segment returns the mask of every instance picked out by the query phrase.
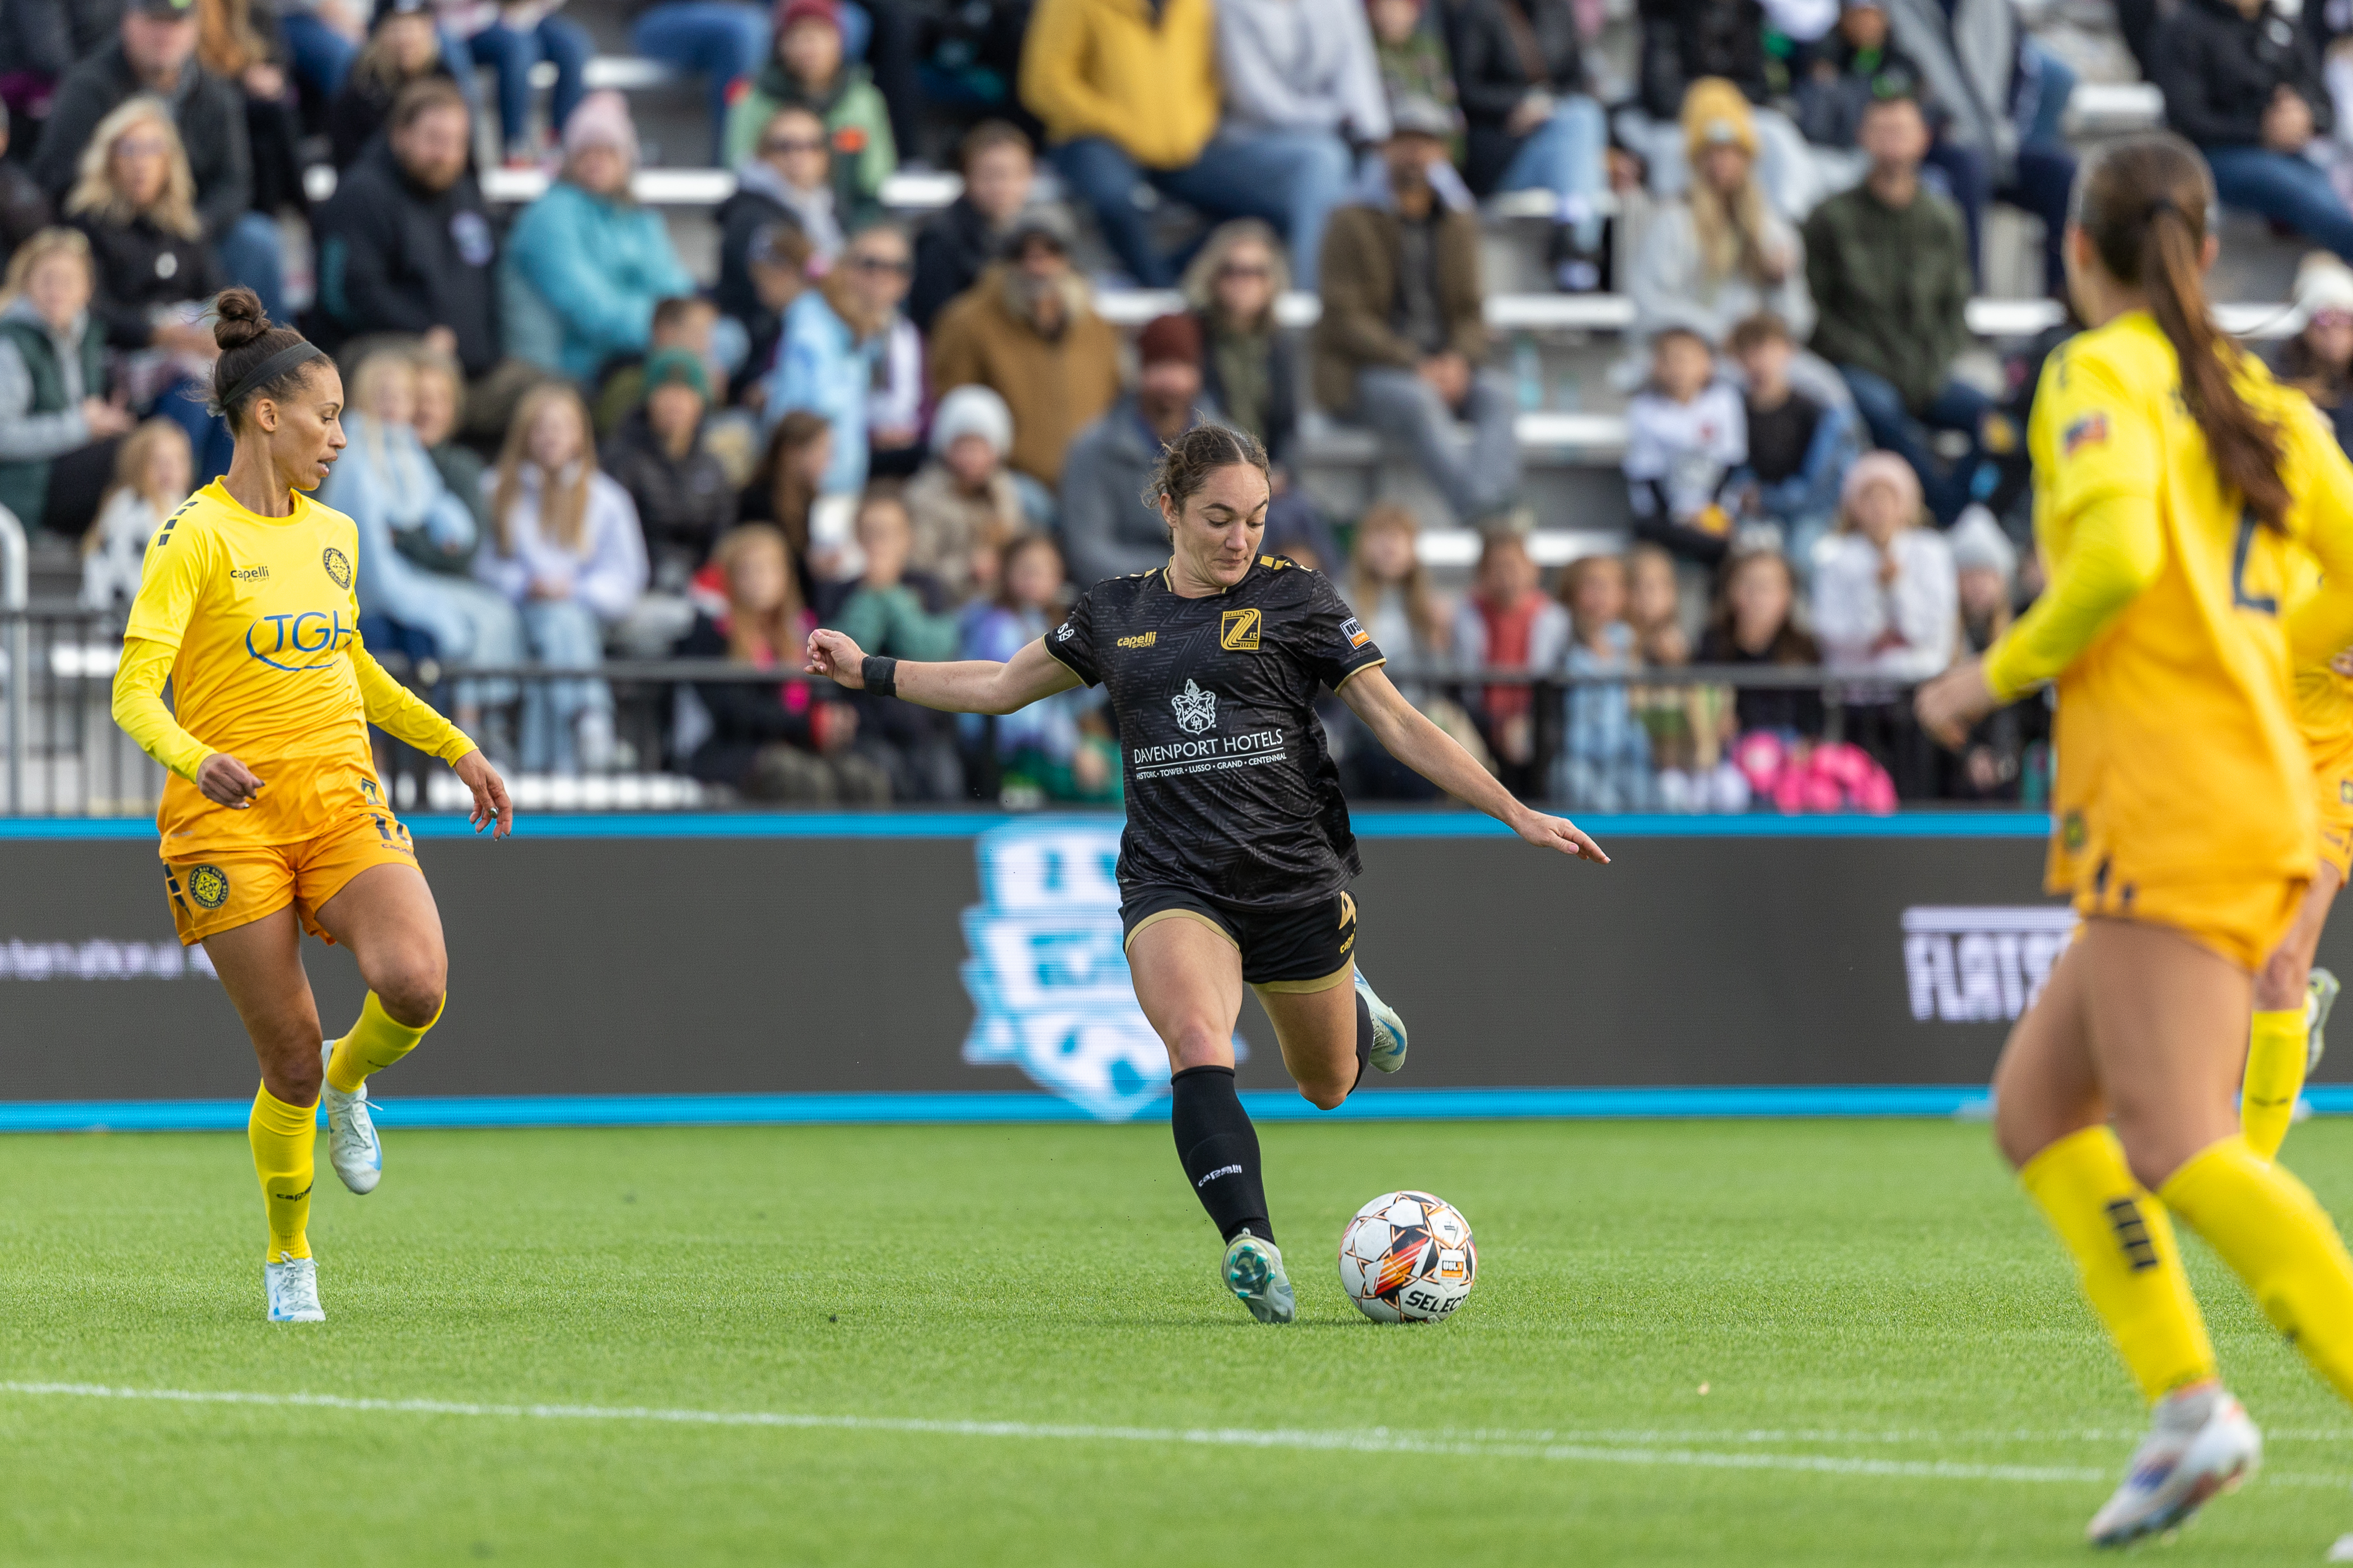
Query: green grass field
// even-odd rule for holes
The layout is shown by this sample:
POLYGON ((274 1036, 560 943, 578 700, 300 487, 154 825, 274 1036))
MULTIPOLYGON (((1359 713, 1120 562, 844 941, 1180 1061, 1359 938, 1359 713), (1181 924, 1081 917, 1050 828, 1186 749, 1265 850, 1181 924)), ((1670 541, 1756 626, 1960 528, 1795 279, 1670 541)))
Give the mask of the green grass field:
MULTIPOLYGON (((359 1201, 322 1173, 312 1226, 329 1323, 272 1327, 260 1317, 259 1205, 241 1138, 206 1135, 0 1138, 0 1563, 2031 1563, 2083 1561, 2079 1531, 2128 1454, 2141 1415, 2051 1242, 1991 1155, 1982 1127, 1895 1123, 1274 1126, 1263 1131, 1277 1221, 1303 1309, 1293 1328, 1258 1327, 1215 1286, 1216 1240, 1180 1181, 1165 1127, 388 1133, 385 1187, 359 1201), (1457 1202, 1479 1230, 1482 1274, 1472 1301, 1445 1325, 1381 1328, 1341 1298, 1331 1257, 1342 1222, 1366 1197, 1408 1184, 1457 1202), (436 1409, 94 1396, 38 1384, 425 1403, 436 1409), (657 1411, 838 1417, 834 1425, 689 1420, 657 1411)), ((2353 1426, 2193 1241, 2192 1268, 2232 1382, 2269 1432, 2269 1468, 2170 1548, 2172 1563, 2314 1563, 2353 1521, 2353 1426)), ((2353 1214, 2353 1125, 2315 1122, 2294 1134, 2286 1155, 2339 1214, 2353 1214)))

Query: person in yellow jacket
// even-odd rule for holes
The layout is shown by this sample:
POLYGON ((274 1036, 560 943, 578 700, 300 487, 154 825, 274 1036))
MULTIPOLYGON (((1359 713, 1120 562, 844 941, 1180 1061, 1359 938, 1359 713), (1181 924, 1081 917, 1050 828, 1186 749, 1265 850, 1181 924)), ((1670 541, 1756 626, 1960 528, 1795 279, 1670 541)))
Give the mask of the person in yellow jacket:
MULTIPOLYGON (((2341 651, 2329 660, 2296 669, 2293 679, 2295 721, 2310 756, 2315 805, 2320 823, 2316 873, 2293 927, 2255 974, 2253 1024, 2240 1102, 2242 1131, 2251 1148, 2268 1158, 2275 1158, 2291 1124, 2302 1087, 2325 1050, 2324 1028, 2341 984, 2330 971, 2314 966, 2317 947, 2336 896, 2353 869, 2353 658, 2341 651)), ((2295 606, 2319 591, 2324 578, 2319 564, 2307 556, 2301 561, 2290 600, 2295 606)))
POLYGON ((2353 469, 2314 409, 2218 332, 2203 289, 2217 247, 2206 226, 2215 196, 2203 159, 2179 137, 2154 134, 2115 143, 2084 166, 2063 245, 2072 295, 2088 329, 2050 356, 2031 416, 2038 534, 2052 585, 1987 654, 1924 686, 1915 701, 1923 726, 1950 745, 1995 706, 2047 681, 2057 683, 2055 825, 2046 885, 2071 896, 2083 926, 2008 1044, 1995 1073, 1997 1142, 2075 1261, 2088 1299, 2153 1408, 2152 1429, 2086 1533, 2105 1545, 2171 1528, 2260 1462, 2261 1435, 2225 1388, 2180 1260, 2169 1216, 2179 1215, 2239 1274, 2262 1309, 2341 1395, 2353 1399, 2353 1260, 2310 1191, 2245 1142, 2234 1104, 2256 971, 2292 926, 2314 874, 2317 827, 2307 757, 2290 707, 2290 673, 2353 643, 2353 469), (2327 581, 2300 605, 2288 599, 2298 551, 2317 560, 2327 581))
POLYGON ((513 816, 504 784, 472 742, 392 679, 368 654, 357 631, 355 524, 310 499, 343 447, 341 379, 332 361, 291 329, 272 326, 252 291, 235 288, 218 297, 213 396, 237 439, 231 468, 169 516, 150 542, 112 693, 116 722, 170 773, 158 816, 166 893, 181 942, 203 944, 253 1041, 262 1073, 248 1131, 267 1212, 264 1287, 271 1321, 322 1320, 308 1235, 317 1102, 329 1108, 331 1161, 351 1191, 371 1192, 381 1174, 381 1148, 366 1105, 365 1079, 406 1055, 440 1017, 448 963, 437 907, 372 763, 368 723, 450 763, 473 795, 473 826, 504 837, 513 816), (303 930, 351 950, 369 990, 360 1017, 340 1039, 325 1041, 299 947, 303 930), (176 711, 162 700, 168 679, 176 711))
MULTIPOLYGON (((1175 257, 1154 243, 1150 213, 1137 204, 1148 185, 1216 220, 1253 216, 1280 226, 1294 253, 1314 254, 1327 213, 1339 203, 1351 172, 1338 139, 1222 125, 1214 0, 1039 0, 1025 35, 1018 84, 1022 101, 1044 124, 1050 156, 1076 195, 1088 204, 1109 247, 1139 285, 1169 289, 1177 282, 1175 257)), ((1360 9, 1349 15, 1353 27, 1366 29, 1360 9)))

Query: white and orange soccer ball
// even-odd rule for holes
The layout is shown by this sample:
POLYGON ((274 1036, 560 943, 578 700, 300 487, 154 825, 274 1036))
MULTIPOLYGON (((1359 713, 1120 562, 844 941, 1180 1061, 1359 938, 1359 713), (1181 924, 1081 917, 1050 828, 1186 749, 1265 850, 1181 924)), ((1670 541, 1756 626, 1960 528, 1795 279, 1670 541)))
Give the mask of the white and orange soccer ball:
POLYGON ((1470 1224, 1454 1207, 1431 1194, 1409 1190, 1387 1194, 1364 1205, 1345 1227, 1339 1247, 1338 1266, 1343 1290, 1364 1315, 1378 1322, 1443 1321, 1460 1308, 1474 1287, 1478 1257, 1470 1224))

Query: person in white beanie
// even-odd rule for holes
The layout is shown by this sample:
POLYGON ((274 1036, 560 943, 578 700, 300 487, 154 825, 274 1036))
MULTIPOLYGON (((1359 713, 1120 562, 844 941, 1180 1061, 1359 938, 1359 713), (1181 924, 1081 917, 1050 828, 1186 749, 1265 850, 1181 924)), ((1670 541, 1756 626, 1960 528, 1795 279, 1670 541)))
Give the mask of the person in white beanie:
POLYGON ((1015 481, 1005 462, 1013 437, 1012 414, 1001 395, 984 385, 968 384, 950 390, 935 409, 929 441, 931 456, 907 487, 904 498, 913 524, 910 565, 934 577, 954 602, 961 603, 991 589, 1004 543, 1030 528, 1015 481))
POLYGON ((2295 331, 2280 351, 2278 367, 2281 375, 2303 389, 2330 420, 2340 445, 2353 453, 2353 268, 2327 251, 2308 254, 2298 268, 2292 293, 2291 319, 2295 331))
MULTIPOLYGON (((1984 505, 1967 506, 1946 536, 1954 568, 1963 653, 1981 654, 2007 631, 2013 618, 2019 561, 2017 547, 1984 505)), ((2049 710, 2039 695, 1997 710, 1977 723, 1961 750, 1947 763, 1951 770, 1943 795, 1962 799, 2017 799, 2026 742, 2048 736, 2049 710)))

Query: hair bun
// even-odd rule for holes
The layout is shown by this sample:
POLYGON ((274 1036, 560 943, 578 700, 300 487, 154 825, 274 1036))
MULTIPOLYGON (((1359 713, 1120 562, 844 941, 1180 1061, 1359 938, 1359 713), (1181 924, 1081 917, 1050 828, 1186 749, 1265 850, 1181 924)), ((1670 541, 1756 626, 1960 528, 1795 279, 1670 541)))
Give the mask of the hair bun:
POLYGON ((238 287, 223 290, 216 299, 214 333, 217 346, 224 352, 232 352, 259 339, 271 330, 272 324, 257 294, 248 288, 238 287))

